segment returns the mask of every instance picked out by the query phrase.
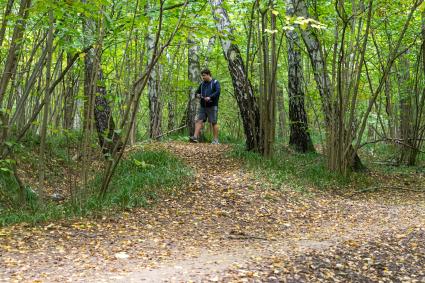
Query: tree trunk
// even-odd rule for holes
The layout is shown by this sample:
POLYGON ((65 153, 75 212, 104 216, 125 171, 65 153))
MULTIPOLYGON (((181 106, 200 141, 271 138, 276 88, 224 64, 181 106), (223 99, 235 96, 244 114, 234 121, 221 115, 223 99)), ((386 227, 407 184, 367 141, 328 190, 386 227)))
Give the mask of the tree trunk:
MULTIPOLYGON (((300 48, 300 44, 298 32, 295 30, 287 30, 286 34, 288 46, 288 86, 289 108, 290 130, 290 137, 289 144, 294 147, 297 151, 302 152, 315 151, 308 129, 308 124, 307 115, 305 109, 304 99, 305 97, 303 79, 304 81, 300 48)), ((287 0, 286 3, 287 7, 286 10, 286 14, 289 18, 294 16, 294 8, 291 0, 287 0)))
MULTIPOLYGON (((63 125, 64 129, 69 130, 73 129, 74 119, 75 91, 75 86, 78 80, 74 79, 74 75, 71 71, 67 76, 67 79, 65 83, 66 84, 65 88, 64 101, 64 110, 63 125)), ((67 65, 69 65, 72 58, 72 54, 68 53, 67 56, 67 65)))
MULTIPOLYGON (((91 132, 93 123, 93 113, 94 97, 96 77, 96 71, 99 67, 95 64, 96 62, 96 53, 95 49, 90 49, 87 53, 84 58, 84 98, 83 115, 83 132, 91 132)), ((85 32, 87 33, 94 34, 96 29, 95 28, 90 20, 87 20, 85 26, 85 32)))
POLYGON ((278 89, 277 98, 277 102, 279 121, 279 126, 278 137, 282 139, 286 138, 287 133, 286 130, 286 114, 284 96, 283 89, 278 89))
MULTIPOLYGON (((4 68, 1 78, 0 83, 0 108, 3 108, 3 102, 6 92, 8 85, 13 74, 16 72, 18 56, 23 44, 23 36, 26 24, 29 14, 29 8, 31 4, 31 0, 21 0, 18 15, 18 19, 15 25, 10 46, 4 68)), ((7 127, 8 123, 8 117, 2 112, 0 112, 0 120, 2 124, 1 127, 7 127)), ((7 137, 2 135, 0 138, 0 143, 6 140, 7 137)))
POLYGON ((385 108, 388 118, 388 129, 389 137, 393 140, 396 136, 396 129, 393 106, 392 99, 392 95, 391 82, 390 77, 388 77, 385 83, 385 95, 386 103, 385 108))
POLYGON ((413 149, 411 144, 412 144, 411 136, 412 136, 411 126, 412 126, 411 120, 412 108, 410 97, 401 97, 400 100, 400 139, 404 142, 400 147, 400 153, 399 162, 405 164, 409 164, 409 158, 411 150, 413 149))
POLYGON ((10 13, 11 13, 14 1, 15 0, 8 0, 3 16, 3 19, 0 30, 0 47, 1 49, 4 38, 7 25, 10 13))
POLYGON ((116 128, 112 114, 111 108, 107 99, 107 95, 106 88, 104 82, 103 73, 100 68, 98 76, 98 81, 96 89, 95 101, 94 110, 94 115, 97 132, 98 133, 99 145, 101 146, 103 154, 111 154, 116 144, 120 142, 120 135, 116 128))
POLYGON ((413 116, 412 97, 412 93, 415 91, 410 82, 410 63, 408 58, 403 54, 400 58, 400 64, 398 72, 399 102, 400 112, 400 138, 403 142, 400 147, 400 151, 399 162, 404 164, 413 165, 415 164, 410 164, 410 159, 411 153, 415 147, 413 131, 413 116))
POLYGON ((263 144, 261 138, 262 137, 260 127, 260 113, 251 84, 247 76, 241 53, 238 47, 234 42, 233 30, 228 16, 226 11, 222 6, 223 0, 209 0, 216 26, 221 36, 220 39, 223 51, 228 64, 228 68, 231 76, 235 95, 240 111, 241 117, 243 122, 246 139, 246 149, 262 153, 263 151, 263 144))
MULTIPOLYGON (((333 134, 332 132, 333 125, 332 117, 337 114, 334 111, 332 103, 332 86, 329 77, 325 58, 319 39, 309 26, 307 29, 300 29, 302 37, 307 49, 312 67, 313 67, 314 77, 321 98, 321 102, 327 130, 328 142, 333 139, 328 137, 333 134)), ((349 147, 349 154, 354 157, 349 162, 349 167, 354 170, 362 170, 365 168, 356 152, 354 152, 354 148, 351 144, 349 147)), ((293 0, 293 6, 296 7, 295 11, 295 15, 301 17, 310 18, 306 5, 304 0, 293 0)), ((334 151, 336 145, 332 143, 327 144, 328 159, 332 159, 330 156, 334 151)))
POLYGON ((200 48, 199 44, 192 35, 189 35, 188 42, 189 47, 188 50, 188 78, 191 83, 191 86, 189 90, 189 100, 187 110, 187 124, 190 136, 193 136, 195 129, 195 121, 198 109, 199 109, 199 99, 195 98, 195 93, 201 81, 200 72, 201 72, 200 67, 199 54, 200 48))
MULTIPOLYGON (((154 138, 161 135, 162 131, 162 111, 161 90, 160 86, 161 82, 161 69, 158 63, 153 69, 149 76, 148 83, 149 110, 149 119, 150 123, 149 132, 149 137, 154 138)), ((149 58, 153 52, 155 44, 154 32, 151 24, 148 29, 147 42, 147 53, 149 58)), ((151 0, 147 2, 146 8, 148 9, 152 7, 151 0)))
POLYGON ((207 54, 205 56, 204 61, 203 68, 209 68, 210 60, 211 59, 210 57, 214 49, 214 48, 216 41, 216 36, 214 36, 209 39, 207 47, 207 54))
POLYGON ((46 161, 45 150, 47 134, 48 119, 50 108, 51 92, 50 94, 51 74, 51 68, 53 52, 53 38, 54 20, 53 11, 49 11, 49 28, 46 45, 47 54, 46 63, 46 77, 45 81, 46 83, 45 87, 44 108, 40 134, 40 161, 39 182, 42 187, 45 175, 46 165, 46 161))
POLYGON ((259 24, 261 23, 258 34, 258 41, 260 46, 258 55, 260 62, 260 97, 259 101, 260 107, 260 124, 263 147, 262 155, 269 157, 272 155, 275 136, 276 118, 275 120, 276 100, 276 80, 277 60, 276 37, 275 33, 276 27, 276 15, 272 13, 273 9, 273 1, 270 1, 270 5, 269 9, 263 10, 258 9, 259 19, 260 19, 259 24), (269 19, 270 17, 271 29, 271 34, 270 36, 268 25, 269 19))
MULTIPOLYGON (((425 134, 425 123, 423 115, 424 115, 425 103, 425 89, 415 87, 416 92, 415 105, 415 121, 413 129, 413 135, 414 139, 412 144, 414 145, 410 153, 408 164, 411 165, 415 165, 417 161, 417 158, 423 143, 425 134)), ((425 11, 422 11, 421 16, 421 25, 422 45, 419 53, 422 59, 418 68, 422 68, 422 72, 419 76, 425 77, 425 11)))
POLYGON ((168 120, 167 127, 168 131, 173 131, 171 130, 175 129, 175 107, 172 101, 168 101, 167 105, 168 111, 168 120))

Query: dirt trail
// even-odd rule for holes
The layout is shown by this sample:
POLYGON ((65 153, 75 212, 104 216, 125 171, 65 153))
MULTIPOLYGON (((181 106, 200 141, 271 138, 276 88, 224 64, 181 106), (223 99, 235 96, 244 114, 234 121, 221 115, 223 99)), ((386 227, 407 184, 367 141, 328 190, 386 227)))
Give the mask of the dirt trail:
MULTIPOLYGON (((350 260, 339 254, 340 250, 346 250, 350 258, 356 258, 356 252, 367 246, 378 248, 381 243, 412 237, 416 246, 403 253, 411 252, 414 263, 421 264, 425 253, 420 256, 424 243, 425 211, 423 202, 411 205, 386 205, 375 202, 355 201, 317 193, 314 197, 308 197, 284 187, 280 190, 274 190, 263 181, 256 179, 235 160, 226 157, 229 147, 225 145, 190 144, 173 142, 163 145, 189 163, 197 172, 193 182, 174 196, 167 199, 150 209, 139 209, 111 218, 96 220, 85 220, 69 223, 61 222, 34 228, 16 226, 0 230, 0 280, 4 281, 83 282, 265 282, 322 280, 331 271, 325 273, 314 267, 317 261, 324 262, 341 260, 343 266, 349 266, 350 260), (311 261, 311 267, 302 264, 311 261)), ((356 274, 343 281, 356 281, 357 275, 373 281, 374 275, 365 274, 351 266, 349 271, 340 268, 342 274, 356 274)))

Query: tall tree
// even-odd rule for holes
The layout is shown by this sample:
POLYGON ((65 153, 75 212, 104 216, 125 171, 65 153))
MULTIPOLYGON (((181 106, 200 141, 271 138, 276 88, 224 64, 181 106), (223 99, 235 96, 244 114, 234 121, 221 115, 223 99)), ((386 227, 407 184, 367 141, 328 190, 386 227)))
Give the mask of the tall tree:
MULTIPOLYGON (((161 65, 157 63, 150 73, 148 81, 149 112, 150 127, 149 128, 149 138, 155 138, 161 135, 162 131, 162 107, 163 109, 161 94, 161 65)), ((147 46, 148 59, 154 51, 155 45, 155 40, 154 35, 153 24, 149 25, 146 42, 147 46)), ((149 10, 155 7, 152 0, 148 0, 146 3, 146 9, 149 10)), ((150 21, 154 21, 151 18, 150 21)))
MULTIPOLYGON (((100 64, 98 60, 97 55, 96 48, 92 48, 94 49, 90 49, 84 57, 84 103, 83 126, 83 132, 91 132, 93 123, 93 110, 96 80, 97 75, 100 64)), ((95 37, 97 33, 96 22, 91 18, 83 18, 83 29, 85 36, 85 45, 93 44, 93 40, 101 40, 95 37)), ((81 0, 85 5, 89 5, 86 0, 81 0)))
MULTIPOLYGON (((326 149, 328 161, 328 167, 332 170, 336 170, 346 174, 348 168, 359 170, 364 168, 358 155, 356 150, 352 146, 350 141, 346 148, 341 147, 344 142, 348 130, 339 124, 342 118, 336 121, 336 116, 340 117, 344 111, 335 107, 334 94, 331 82, 329 75, 322 45, 312 27, 310 27, 300 29, 301 34, 307 50, 313 70, 316 83, 320 96, 327 132, 326 130, 327 140, 326 149), (340 137, 339 142, 335 140, 336 136, 340 137), (346 160, 343 156, 349 156, 346 160)), ((310 18, 305 1, 303 0, 292 0, 295 15, 304 19, 310 18)), ((364 52, 366 46, 361 50, 364 52)), ((363 43, 366 42, 367 36, 363 43)), ((370 11, 373 7, 369 7, 370 11)), ((357 69, 358 73, 361 70, 357 69)))
MULTIPOLYGON (((0 81, 0 108, 3 108, 3 101, 7 91, 8 85, 12 77, 16 72, 17 67, 18 63, 18 56, 22 48, 23 44, 23 37, 26 26, 27 21, 29 14, 29 8, 31 5, 31 0, 21 0, 17 17, 18 19, 14 26, 13 33, 8 53, 0 81)), ((0 117, 2 127, 7 127, 8 123, 8 115, 1 110, 0 117)), ((4 142, 6 140, 6 136, 2 135, 0 138, 0 142, 4 142)), ((2 133, 4 133, 3 128, 2 133)))
POLYGON ((231 76, 235 94, 243 123, 246 140, 246 144, 247 150, 257 151, 258 152, 263 153, 264 145, 262 139, 263 136, 261 132, 260 121, 260 113, 258 105, 256 101, 251 83, 247 75, 246 70, 239 47, 235 44, 234 37, 234 31, 227 13, 223 6, 223 0, 209 0, 216 26, 219 32, 221 45, 228 65, 229 72, 231 76))
POLYGON ((109 102, 107 98, 107 92, 103 72, 101 68, 98 72, 97 81, 95 100, 94 115, 97 132, 100 146, 104 154, 111 155, 115 146, 118 144, 120 148, 120 131, 116 127, 112 114, 112 110, 109 102))
POLYGON ((259 26, 258 33, 258 47, 259 73, 259 92, 260 120, 261 138, 263 146, 263 156, 271 156, 273 150, 273 146, 275 138, 276 116, 276 100, 277 86, 276 81, 277 63, 276 32, 277 34, 276 23, 276 11, 274 11, 274 1, 268 1, 268 6, 260 5, 260 1, 257 1, 257 10, 259 26), (269 21, 270 23, 270 30, 269 27, 269 21))
POLYGON ((2 46, 3 42, 7 26, 7 24, 9 19, 9 15, 11 14, 14 1, 15 0, 8 0, 5 9, 3 16, 2 22, 0 30, 0 49, 2 46))
POLYGON ((195 96, 196 89, 197 89, 200 82, 200 71, 201 73, 199 55, 200 48, 199 44, 196 40, 194 34, 190 34, 187 41, 189 46, 188 51, 188 78, 191 84, 189 91, 189 98, 187 110, 187 124, 190 136, 193 136, 195 129, 195 120, 197 112, 199 105, 199 100, 195 96))
POLYGON ((410 152, 413 148, 412 131, 413 123, 412 100, 413 88, 411 84, 410 67, 410 61, 407 54, 403 54, 399 59, 400 63, 398 67, 397 77, 399 93, 400 125, 400 138, 402 142, 400 148, 401 154, 400 152, 399 163, 408 163, 409 161, 410 152))
POLYGON ((51 96, 49 90, 51 82, 51 67, 53 52, 53 41, 54 19, 53 12, 51 9, 48 14, 49 14, 49 27, 46 45, 47 52, 46 65, 46 73, 45 71, 46 79, 45 78, 46 84, 44 102, 45 105, 40 133, 40 166, 40 172, 39 179, 41 185, 44 181, 45 171, 45 165, 46 161, 45 150, 47 133, 48 121, 48 117, 50 108, 50 104, 51 96))
MULTIPOLYGON (((298 151, 302 152, 315 151, 308 129, 308 122, 304 102, 305 98, 304 85, 304 79, 302 65, 302 61, 299 36, 298 31, 292 27, 289 27, 286 32, 288 53, 288 86, 289 108, 290 130, 290 137, 289 144, 293 146, 298 151)), ((292 0, 286 0, 286 15, 289 17, 294 17, 295 11, 292 0)))
MULTIPOLYGON (((75 99, 76 93, 76 89, 78 86, 78 77, 71 72, 71 73, 67 75, 65 91, 64 98, 64 108, 63 112, 64 114, 63 121, 63 125, 64 129, 69 130, 73 128, 75 109, 76 104, 75 99)), ((66 58, 68 66, 71 62, 72 58, 72 54, 69 52, 67 52, 66 58)))

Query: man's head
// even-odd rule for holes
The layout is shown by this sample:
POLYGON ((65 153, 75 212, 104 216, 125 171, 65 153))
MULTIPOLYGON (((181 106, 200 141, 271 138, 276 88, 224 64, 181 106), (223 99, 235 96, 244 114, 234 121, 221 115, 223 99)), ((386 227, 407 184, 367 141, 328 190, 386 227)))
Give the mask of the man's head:
POLYGON ((201 75, 203 80, 207 82, 211 81, 212 79, 211 71, 209 69, 205 69, 201 71, 201 75))

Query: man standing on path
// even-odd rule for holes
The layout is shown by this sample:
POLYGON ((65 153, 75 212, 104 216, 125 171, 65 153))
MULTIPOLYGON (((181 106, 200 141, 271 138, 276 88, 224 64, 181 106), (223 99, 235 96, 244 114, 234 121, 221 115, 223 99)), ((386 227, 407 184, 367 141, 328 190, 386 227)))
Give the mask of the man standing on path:
POLYGON ((219 144, 218 137, 218 130, 219 130, 217 122, 218 114, 218 105, 220 93, 220 85, 218 81, 212 78, 210 70, 204 69, 201 73, 203 81, 198 88, 196 92, 197 97, 200 97, 200 107, 196 123, 195 124, 195 129, 194 136, 190 136, 190 141, 197 143, 202 128, 207 119, 212 124, 213 130, 213 139, 212 144, 219 144))

